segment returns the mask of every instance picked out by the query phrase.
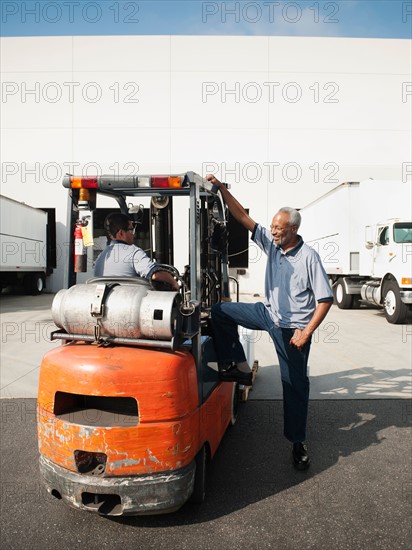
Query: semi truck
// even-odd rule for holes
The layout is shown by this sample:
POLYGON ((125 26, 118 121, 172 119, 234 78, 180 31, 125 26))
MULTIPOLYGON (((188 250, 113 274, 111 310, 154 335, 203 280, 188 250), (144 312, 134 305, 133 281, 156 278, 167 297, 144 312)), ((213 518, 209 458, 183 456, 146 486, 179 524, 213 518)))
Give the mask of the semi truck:
POLYGON ((391 323, 404 323, 411 309, 412 299, 412 243, 411 182, 375 180, 370 179, 364 181, 343 183, 300 210, 302 217, 302 233, 306 243, 315 248, 319 254, 333 287, 335 302, 340 309, 358 308, 362 302, 370 303, 382 307, 387 321, 391 323))
POLYGON ((0 194, 0 240, 1 254, 0 277, 0 290, 10 285, 23 286, 27 294, 39 294, 43 292, 46 282, 46 276, 51 272, 48 236, 48 213, 42 210, 4 196, 0 194))

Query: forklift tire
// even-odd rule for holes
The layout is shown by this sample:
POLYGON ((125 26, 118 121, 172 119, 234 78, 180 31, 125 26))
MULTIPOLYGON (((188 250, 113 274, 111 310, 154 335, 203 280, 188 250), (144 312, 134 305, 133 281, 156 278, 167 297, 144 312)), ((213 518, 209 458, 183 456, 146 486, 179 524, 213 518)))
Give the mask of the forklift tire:
POLYGON ((24 289, 26 294, 31 295, 38 295, 42 293, 45 287, 45 279, 43 274, 39 273, 28 273, 24 278, 24 289))
POLYGON ((240 393, 239 384, 235 383, 233 385, 232 395, 231 412, 230 425, 233 426, 235 425, 237 418, 240 399, 240 393))
POLYGON ((353 304, 353 295, 347 294, 343 278, 339 278, 334 287, 334 294, 335 302, 340 309, 351 309, 353 304))
POLYGON ((190 498, 190 502, 196 504, 200 504, 204 502, 206 494, 206 485, 207 463, 208 454, 207 450, 207 446, 205 443, 195 458, 196 467, 195 471, 195 475, 193 492, 190 498))
POLYGON ((390 280, 384 284, 383 291, 383 305, 385 317, 389 323, 396 324, 404 323, 408 314, 408 306, 402 302, 398 285, 396 281, 390 280))

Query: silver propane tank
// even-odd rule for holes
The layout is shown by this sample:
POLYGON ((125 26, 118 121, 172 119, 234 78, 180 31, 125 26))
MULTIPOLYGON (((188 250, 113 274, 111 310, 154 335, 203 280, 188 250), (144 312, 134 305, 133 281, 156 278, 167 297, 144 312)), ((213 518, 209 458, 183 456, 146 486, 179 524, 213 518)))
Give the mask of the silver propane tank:
POLYGON ((104 337, 139 338, 162 340, 169 340, 174 336, 175 323, 181 298, 179 292, 165 291, 156 291, 145 285, 127 284, 108 285, 96 284, 77 284, 68 289, 60 290, 55 296, 52 306, 52 317, 55 324, 70 334, 91 336, 95 335, 96 325, 99 325, 99 334, 104 337), (93 308, 97 298, 103 292, 105 297, 101 309, 101 314, 97 315, 93 308))

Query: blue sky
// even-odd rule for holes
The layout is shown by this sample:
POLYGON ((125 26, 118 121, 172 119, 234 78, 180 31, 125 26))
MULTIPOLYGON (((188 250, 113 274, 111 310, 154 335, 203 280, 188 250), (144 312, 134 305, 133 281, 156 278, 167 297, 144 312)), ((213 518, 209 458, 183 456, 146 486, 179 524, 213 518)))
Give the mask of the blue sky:
POLYGON ((289 1, 283 0, 229 1, 178 0, 24 0, 1 0, 1 36, 115 35, 242 35, 329 36, 377 38, 412 38, 412 0, 303 0, 289 1))

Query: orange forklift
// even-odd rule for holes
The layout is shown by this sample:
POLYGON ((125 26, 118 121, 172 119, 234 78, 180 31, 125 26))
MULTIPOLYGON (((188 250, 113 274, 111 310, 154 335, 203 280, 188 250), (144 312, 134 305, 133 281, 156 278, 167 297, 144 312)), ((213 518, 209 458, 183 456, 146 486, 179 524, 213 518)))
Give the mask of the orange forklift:
POLYGON ((41 477, 49 493, 72 507, 109 516, 154 514, 176 512, 187 500, 200 504, 205 496, 206 464, 214 455, 227 427, 235 422, 239 399, 238 384, 219 381, 212 335, 209 325, 210 309, 214 303, 229 299, 227 236, 227 211, 219 190, 193 171, 182 174, 161 176, 152 175, 80 177, 65 175, 63 183, 69 194, 68 222, 71 254, 68 269, 68 288, 57 292, 52 307, 52 316, 57 328, 51 338, 62 340, 62 345, 46 354, 41 364, 37 411, 41 477), (179 281, 180 292, 162 289, 144 279, 132 278, 95 277, 76 284, 76 274, 87 270, 84 241, 89 238, 97 203, 101 196, 113 198, 117 207, 137 224, 146 216, 149 221, 144 243, 139 242, 139 230, 135 242, 179 281), (174 267, 173 206, 182 196, 188 203, 188 262, 182 275, 174 267), (127 202, 144 196, 150 199, 150 209, 127 202))

